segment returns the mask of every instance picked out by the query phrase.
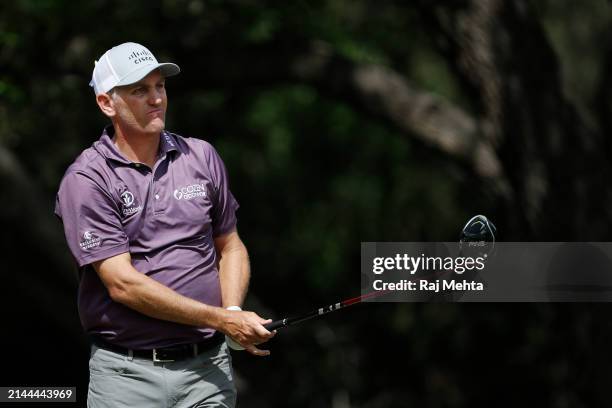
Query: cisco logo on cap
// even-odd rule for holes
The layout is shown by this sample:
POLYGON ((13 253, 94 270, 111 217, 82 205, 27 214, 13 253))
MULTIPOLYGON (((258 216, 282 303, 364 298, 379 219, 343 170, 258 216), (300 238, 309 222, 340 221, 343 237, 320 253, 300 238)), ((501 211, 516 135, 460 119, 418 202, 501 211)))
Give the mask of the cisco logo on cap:
POLYGON ((132 61, 134 64, 138 64, 145 61, 150 61, 154 63, 158 63, 157 62, 150 51, 144 48, 139 51, 134 51, 129 55, 128 60, 132 61))

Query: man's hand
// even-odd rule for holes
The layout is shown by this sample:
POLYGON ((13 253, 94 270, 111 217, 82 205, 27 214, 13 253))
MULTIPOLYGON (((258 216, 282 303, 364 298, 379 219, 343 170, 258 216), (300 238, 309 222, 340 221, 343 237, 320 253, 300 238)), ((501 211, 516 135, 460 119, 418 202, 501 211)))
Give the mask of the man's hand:
POLYGON ((270 354, 269 350, 257 349, 256 345, 266 342, 275 336, 276 332, 269 332, 263 325, 271 322, 271 319, 263 319, 254 312, 242 311, 236 311, 226 310, 227 315, 224 317, 224 321, 220 330, 225 334, 230 337, 241 345, 249 352, 254 355, 261 356, 266 356, 270 354))

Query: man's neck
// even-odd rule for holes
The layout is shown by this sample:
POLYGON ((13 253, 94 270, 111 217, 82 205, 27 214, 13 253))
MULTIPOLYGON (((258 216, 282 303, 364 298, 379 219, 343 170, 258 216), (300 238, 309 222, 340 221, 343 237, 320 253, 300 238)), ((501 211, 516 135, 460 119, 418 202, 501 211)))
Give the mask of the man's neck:
POLYGON ((115 124, 114 123, 115 133, 113 140, 115 145, 130 161, 145 164, 151 168, 153 168, 158 156, 160 145, 160 134, 128 132, 115 124))

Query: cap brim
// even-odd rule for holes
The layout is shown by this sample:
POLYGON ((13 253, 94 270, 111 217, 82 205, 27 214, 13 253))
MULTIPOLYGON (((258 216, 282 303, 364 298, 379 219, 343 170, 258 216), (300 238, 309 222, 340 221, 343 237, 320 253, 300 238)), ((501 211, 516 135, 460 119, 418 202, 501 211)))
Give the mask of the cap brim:
POLYGON ((144 66, 141 68, 134 71, 129 74, 116 84, 116 86, 122 86, 129 85, 135 83, 139 81, 145 77, 151 72, 159 68, 161 73, 164 77, 168 77, 176 75, 180 72, 179 66, 173 63, 158 63, 144 66))

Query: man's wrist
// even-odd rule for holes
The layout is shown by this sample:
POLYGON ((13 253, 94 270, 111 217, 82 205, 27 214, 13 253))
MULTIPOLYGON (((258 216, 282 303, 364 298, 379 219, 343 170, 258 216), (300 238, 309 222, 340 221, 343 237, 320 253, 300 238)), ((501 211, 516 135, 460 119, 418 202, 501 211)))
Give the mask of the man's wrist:
MULTIPOLYGON (((226 335, 226 341, 228 345, 231 349, 238 350, 244 350, 244 347, 241 345, 236 341, 229 336, 226 335)), ((235 306, 230 306, 226 308, 226 310, 235 311, 242 311, 241 306, 237 306, 233 305, 235 306)))

